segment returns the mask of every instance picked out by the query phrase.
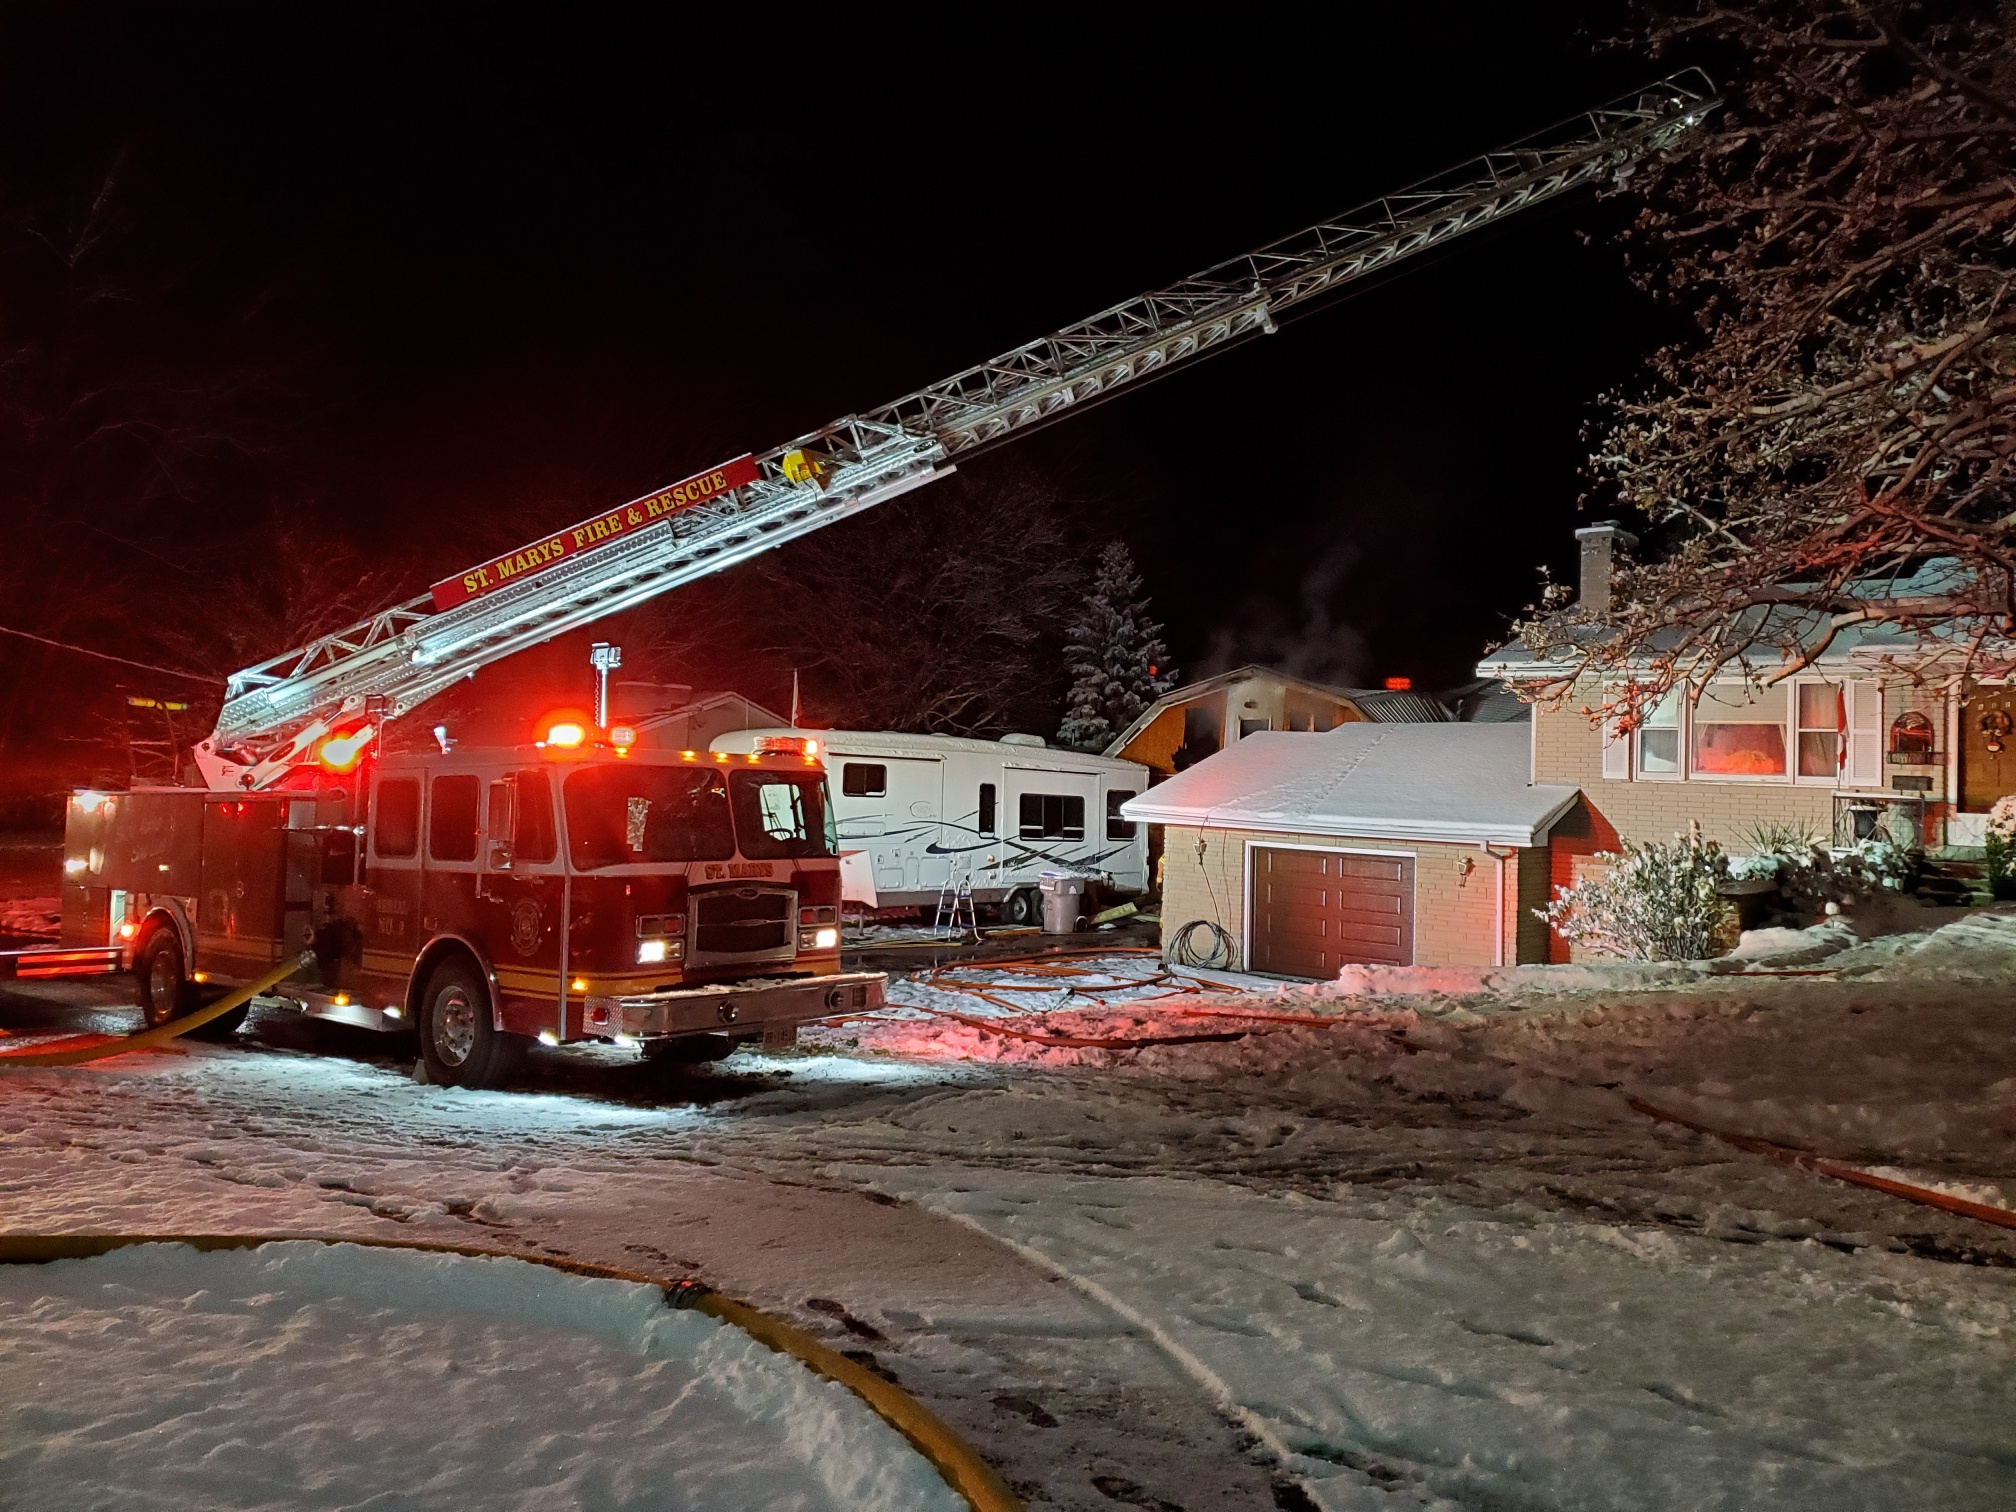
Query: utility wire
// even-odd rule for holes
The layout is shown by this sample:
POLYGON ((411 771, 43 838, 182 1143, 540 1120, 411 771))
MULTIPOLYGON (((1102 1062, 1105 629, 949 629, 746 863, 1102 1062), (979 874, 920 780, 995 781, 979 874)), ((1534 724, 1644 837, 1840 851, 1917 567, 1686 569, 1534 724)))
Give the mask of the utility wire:
POLYGON ((0 632, 62 650, 205 684, 215 684, 218 678, 135 660, 52 639, 0 624, 0 632))

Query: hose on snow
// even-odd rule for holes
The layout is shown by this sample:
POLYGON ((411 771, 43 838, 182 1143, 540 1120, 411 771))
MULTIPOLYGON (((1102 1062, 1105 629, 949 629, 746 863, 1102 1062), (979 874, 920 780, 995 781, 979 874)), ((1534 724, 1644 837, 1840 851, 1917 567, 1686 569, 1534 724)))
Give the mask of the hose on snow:
POLYGON ((237 1009, 294 974, 316 964, 312 951, 283 961, 254 982, 233 990, 222 998, 166 1023, 122 1037, 66 1048, 0 1053, 0 1069, 77 1065, 143 1049, 175 1039, 237 1009))
POLYGON ((725 1297, 695 1279, 668 1282, 659 1277, 572 1259, 446 1243, 343 1235, 269 1233, 229 1235, 199 1234, 0 1234, 0 1264, 29 1264, 97 1257, 125 1247, 144 1244, 181 1244, 200 1251, 255 1249, 269 1243, 312 1242, 528 1262, 573 1275, 656 1286, 669 1306, 697 1311, 740 1330, 772 1350, 793 1357, 820 1376, 848 1388, 908 1440, 975 1512, 1025 1512, 1021 1503, 993 1469, 962 1438, 902 1388, 820 1343, 810 1334, 747 1303, 725 1297))

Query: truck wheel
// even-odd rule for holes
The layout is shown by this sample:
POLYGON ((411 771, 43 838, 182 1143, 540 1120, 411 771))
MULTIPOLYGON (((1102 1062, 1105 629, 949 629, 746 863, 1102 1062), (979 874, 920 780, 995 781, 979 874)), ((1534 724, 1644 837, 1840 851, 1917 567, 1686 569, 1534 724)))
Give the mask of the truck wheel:
POLYGON ((1019 888, 1010 893, 1005 905, 1005 911, 1008 922, 1018 926, 1031 925, 1039 922, 1041 914, 1040 895, 1034 888, 1019 888))
POLYGON ((180 944, 172 929, 163 927, 153 930, 142 945, 134 964, 138 1004, 149 1028, 166 1024, 195 1006, 194 992, 185 972, 180 944))
POLYGON ((495 1087, 515 1069, 524 1049, 523 1038, 495 1029, 488 987, 469 961, 453 957, 436 967, 427 981, 422 1000, 418 1024, 421 1054, 431 1080, 438 1084, 481 1089, 495 1087))

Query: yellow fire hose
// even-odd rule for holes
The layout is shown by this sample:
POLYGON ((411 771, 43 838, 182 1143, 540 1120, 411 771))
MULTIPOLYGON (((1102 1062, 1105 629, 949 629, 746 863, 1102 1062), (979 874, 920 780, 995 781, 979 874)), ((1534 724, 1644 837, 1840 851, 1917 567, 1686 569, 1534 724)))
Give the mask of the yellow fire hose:
POLYGON ((76 1048, 8 1053, 0 1051, 0 1069, 77 1065, 147 1048, 173 1040, 240 1007, 292 975, 314 964, 314 954, 305 953, 284 961, 254 982, 236 989, 218 1001, 165 1023, 108 1042, 76 1048))
MULTIPOLYGON (((0 1264, 30 1264, 95 1257, 129 1246, 154 1243, 185 1245, 200 1251, 253 1249, 268 1243, 307 1241, 531 1262, 569 1274, 658 1286, 670 1306, 697 1311, 740 1329, 773 1351, 793 1357, 817 1374, 851 1390, 923 1455, 975 1512, 1023 1512, 1022 1504, 972 1447, 906 1391, 832 1350, 796 1326, 688 1279, 669 1283, 661 1278, 589 1262, 446 1243, 316 1234, 266 1234, 237 1235, 185 1234, 96 1234, 0 1235, 0 1264)), ((242 992, 246 998, 272 985, 299 963, 242 992)))

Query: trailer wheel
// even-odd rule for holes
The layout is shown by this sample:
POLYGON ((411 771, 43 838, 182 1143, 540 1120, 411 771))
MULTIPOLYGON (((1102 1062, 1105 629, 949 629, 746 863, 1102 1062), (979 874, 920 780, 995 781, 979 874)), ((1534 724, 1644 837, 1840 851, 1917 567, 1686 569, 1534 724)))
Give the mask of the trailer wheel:
POLYGON ((516 1067, 524 1049, 523 1038, 495 1029, 488 989, 477 970, 465 959, 451 958, 442 962, 429 976, 422 1000, 418 1024, 421 1054, 431 1079, 438 1084, 485 1090, 500 1084, 516 1067))
POLYGON ((1010 924, 1021 926, 1034 924, 1040 922, 1041 912, 1040 895, 1036 889, 1024 887, 1016 889, 1009 894, 1004 906, 1005 915, 1010 924))

